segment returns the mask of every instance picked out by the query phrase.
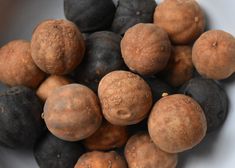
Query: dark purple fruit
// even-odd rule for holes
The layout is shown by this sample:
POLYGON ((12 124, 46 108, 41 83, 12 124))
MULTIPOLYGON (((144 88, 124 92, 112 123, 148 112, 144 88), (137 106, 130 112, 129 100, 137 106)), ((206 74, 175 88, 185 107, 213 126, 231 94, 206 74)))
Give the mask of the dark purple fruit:
POLYGON ((59 139, 50 133, 49 132, 46 134, 41 138, 39 140, 36 144, 34 148, 34 155, 37 162, 40 168, 73 168, 77 161, 79 157, 83 154, 84 150, 84 149, 80 143, 76 142, 69 142, 59 139))
POLYGON ((121 55, 120 46, 121 36, 116 34, 112 32, 104 31, 100 31, 102 32, 98 32, 94 33, 87 38, 86 43, 86 51, 83 62, 79 65, 75 72, 75 80, 89 87, 95 91, 97 91, 98 84, 102 77, 106 75, 108 73, 115 70, 121 70, 126 69, 126 68, 125 64, 121 55))
POLYGON ((78 26, 82 33, 83 32, 92 32, 100 30, 104 30, 110 27, 112 23, 115 14, 116 8, 112 0, 64 0, 64 11, 65 17, 69 20, 73 22, 78 26))
POLYGON ((14 87, 8 89, 4 92, 0 94, 0 125, 1 123, 0 130, 0 142, 6 146, 13 148, 17 148, 32 147, 37 139, 43 131, 45 127, 42 119, 41 118, 41 114, 43 110, 42 104, 36 95, 34 91, 26 87, 22 86, 14 87))
POLYGON ((226 93, 222 87, 213 80, 201 78, 197 77, 199 78, 194 78, 189 81, 180 88, 179 92, 189 96, 196 100, 201 106, 204 110, 207 121, 207 131, 208 133, 216 130, 221 127, 225 120, 228 112, 228 98, 226 93))
POLYGON ((119 34, 123 35, 127 30, 128 29, 136 24, 141 23, 152 23, 153 21, 153 16, 155 9, 157 5, 155 1, 156 0, 119 0, 117 9, 112 26, 112 31, 113 31, 119 34))
POLYGON ((148 83, 151 88, 153 97, 153 101, 154 103, 160 99, 161 97, 162 99, 162 94, 165 93, 170 94, 168 95, 173 94, 174 91, 173 90, 170 86, 162 81, 155 77, 148 77, 144 78, 147 83, 148 83))

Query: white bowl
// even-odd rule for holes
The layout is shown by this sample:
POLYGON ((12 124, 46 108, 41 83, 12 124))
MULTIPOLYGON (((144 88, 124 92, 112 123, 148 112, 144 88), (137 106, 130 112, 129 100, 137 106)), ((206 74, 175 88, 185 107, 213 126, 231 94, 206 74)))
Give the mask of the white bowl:
MULTIPOLYGON (((199 145, 192 150, 186 153, 180 154, 179 168, 235 168, 235 98, 235 75, 234 75, 221 83, 224 84, 230 100, 229 114, 227 118, 226 122, 220 130, 207 136, 207 138, 199 145)), ((64 18, 63 9, 63 0, 22 0, 18 1, 14 0, 0 0, 0 46, 1 46, 11 40, 16 39, 29 39, 30 41, 32 31, 36 24, 42 20, 50 18, 64 18)), ((198 0, 199 3, 205 11, 208 19, 208 25, 210 29, 222 29, 229 32, 235 36, 235 0, 198 0)), ((0 168, 38 168, 31 151, 25 151, 17 150, 17 151, 0 147, 0 168)), ((157 0, 158 4, 161 1, 157 0)))

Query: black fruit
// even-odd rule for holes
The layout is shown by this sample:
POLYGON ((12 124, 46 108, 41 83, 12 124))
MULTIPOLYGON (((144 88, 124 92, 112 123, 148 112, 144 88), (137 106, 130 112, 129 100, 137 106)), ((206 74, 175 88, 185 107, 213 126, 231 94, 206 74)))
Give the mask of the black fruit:
POLYGON ((121 36, 118 35, 112 32, 104 31, 100 31, 102 32, 98 32, 94 33, 87 38, 86 43, 86 52, 83 61, 78 67, 75 72, 75 78, 78 82, 88 86, 89 87, 95 91, 97 91, 98 84, 102 77, 106 75, 108 73, 115 70, 119 70, 126 69, 126 68, 125 64, 121 55, 120 46, 121 36))
POLYGON ((44 124, 41 118, 41 112, 44 110, 40 101, 33 90, 22 86, 13 87, 0 94, 0 142, 6 146, 13 148, 32 147, 39 136, 40 136, 44 129, 44 124))
POLYGON ((43 136, 43 137, 39 139, 38 143, 36 143, 34 150, 34 155, 37 162, 40 168, 73 168, 80 156, 83 154, 84 150, 80 143, 76 142, 69 142, 61 140, 56 137, 50 133, 48 131, 48 133, 43 136))
POLYGON ((0 93, 5 92, 9 87, 9 86, 1 82, 0 83, 0 93))
POLYGON ((141 131, 146 131, 148 128, 147 124, 148 120, 148 118, 146 118, 139 123, 131 125, 128 126, 128 132, 130 136, 131 136, 141 131))
POLYGON ((78 26, 82 33, 83 32, 92 32, 100 30, 104 30, 110 27, 112 23, 115 14, 116 8, 112 0, 64 0, 64 9, 65 17, 69 20, 73 22, 78 26))
POLYGON ((162 99, 163 93, 166 93, 170 95, 171 93, 172 95, 174 91, 173 90, 170 86, 162 81, 155 77, 147 77, 149 78, 144 78, 147 83, 148 83, 151 88, 153 97, 153 101, 154 103, 160 99, 161 97, 162 99))
POLYGON ((228 98, 226 93, 222 88, 221 86, 217 84, 214 80, 206 79, 205 79, 198 77, 199 78, 194 78, 189 81, 180 88, 179 92, 187 95, 191 97, 197 101, 201 106, 204 110, 207 121, 207 131, 208 133, 218 129, 224 122, 226 118, 228 111, 228 98))
POLYGON ((119 34, 123 35, 127 30, 128 29, 138 23, 152 23, 153 21, 153 16, 155 9, 157 5, 155 1, 156 0, 119 0, 117 9, 112 26, 112 31, 113 31, 119 34))
MULTIPOLYGON (((4 83, 0 82, 0 94, 5 92, 5 91, 10 87, 4 84, 4 83)), ((3 142, 2 143, 0 139, 0 145, 2 146, 6 146, 3 142)))

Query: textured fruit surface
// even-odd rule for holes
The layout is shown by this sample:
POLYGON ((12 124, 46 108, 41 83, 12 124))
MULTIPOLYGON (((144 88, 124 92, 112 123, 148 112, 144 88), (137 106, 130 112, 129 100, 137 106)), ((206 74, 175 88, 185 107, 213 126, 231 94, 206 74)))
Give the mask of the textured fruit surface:
POLYGON ((161 72, 163 77, 170 85, 174 87, 178 87, 180 86, 189 80, 193 77, 194 67, 192 61, 192 47, 190 46, 185 46, 182 45, 178 46, 174 46, 172 49, 171 57, 170 58, 167 65, 163 71, 161 72))
POLYGON ((205 22, 206 24, 204 13, 200 7, 196 0, 165 0, 157 6, 155 10, 154 17, 154 23, 158 26, 162 28, 168 33, 170 38, 173 43, 178 44, 187 44, 197 39, 204 31, 205 27, 205 22))
POLYGON ((228 98, 226 93, 224 89, 218 84, 214 81, 209 79, 197 78, 193 78, 185 84, 180 88, 179 92, 189 96, 191 97, 199 103, 204 111, 207 121, 207 132, 211 132, 216 130, 220 128, 223 124, 227 116, 228 110, 228 98))
POLYGON ((37 67, 33 60, 31 56, 30 46, 30 42, 23 40, 15 40, 8 43, 1 48, 0 49, 0 81, 1 81, 11 86, 23 85, 32 88, 37 88, 40 83, 42 82, 46 75, 37 67))
POLYGON ((142 78, 135 74, 127 71, 113 71, 102 78, 99 84, 98 91, 99 98, 101 103, 103 113, 105 118, 111 123, 115 125, 129 125, 138 123, 146 117, 152 105, 152 96, 150 87, 148 85, 142 78))
POLYGON ((192 53, 192 57, 193 63, 198 72, 203 76, 207 78, 218 80, 224 79, 229 77, 234 72, 235 68, 235 38, 230 34, 221 30, 209 30, 201 35, 194 44, 192 53))
POLYGON ((160 28, 153 24, 146 24, 140 23, 130 28, 125 34, 121 42, 121 50, 124 61, 129 68, 129 69, 142 75, 152 75, 164 69, 170 57, 171 49, 171 44, 167 34, 164 30, 160 28))
POLYGON ((159 100, 154 106, 150 114, 148 124, 148 128, 151 138, 158 147, 162 150, 171 153, 175 153, 182 152, 189 149, 193 148, 195 145, 199 144, 206 134, 207 126, 205 115, 202 109, 198 103, 190 97, 182 94, 176 94, 174 95, 166 96, 159 100))
POLYGON ((114 151, 106 152, 92 151, 94 152, 89 152, 82 155, 79 159, 77 163, 74 168, 89 168, 87 167, 96 168, 127 168, 127 166, 125 160, 118 154, 114 151))
POLYGON ((110 150, 115 148, 119 148, 123 146, 126 142, 128 138, 128 132, 127 127, 123 126, 112 125, 106 121, 104 121, 99 129, 92 135, 83 141, 84 146, 90 150, 110 150))
POLYGON ((125 157, 127 161, 128 165, 129 168, 143 167, 154 168, 175 168, 177 164, 177 155, 175 154, 170 154, 165 152, 161 150, 153 143, 148 134, 143 132, 144 133, 139 133, 131 137, 128 141, 125 148, 125 157))
POLYGON ((72 141, 77 141, 88 137, 94 133, 98 129, 101 124, 102 118, 99 102, 97 97, 94 92, 85 86, 78 84, 70 84, 61 87, 54 90, 47 99, 44 108, 44 116, 45 122, 50 132, 59 138, 63 140, 72 141))
POLYGON ((85 52, 85 43, 82 35, 80 31, 76 26, 76 25, 69 21, 65 20, 47 20, 40 23, 35 29, 32 36, 31 45, 31 51, 32 57, 37 66, 42 70, 47 73, 55 75, 62 75, 67 74, 74 70, 81 62, 85 52))
POLYGON ((64 85, 66 85, 72 82, 67 78, 63 76, 53 75, 49 76, 45 81, 43 81, 37 90, 36 94, 37 94, 40 99, 45 102, 47 98, 51 93, 53 90, 64 85))

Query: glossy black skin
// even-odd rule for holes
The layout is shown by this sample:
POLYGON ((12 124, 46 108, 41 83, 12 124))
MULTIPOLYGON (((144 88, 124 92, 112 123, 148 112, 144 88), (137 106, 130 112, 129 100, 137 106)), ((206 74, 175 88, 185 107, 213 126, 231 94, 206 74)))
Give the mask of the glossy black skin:
POLYGON ((76 142, 72 142, 64 141, 59 139, 50 133, 48 131, 43 137, 39 139, 34 148, 34 155, 37 162, 40 168, 73 168, 80 156, 83 154, 84 150, 83 146, 80 143, 76 142))
POLYGON ((79 83, 81 83, 91 88, 92 90, 97 91, 99 81, 100 81, 102 77, 106 75, 106 74, 115 70, 123 70, 127 69, 121 55, 120 46, 121 36, 109 31, 102 31, 100 32, 96 32, 89 36, 86 40, 86 52, 83 61, 78 67, 75 71, 74 75, 75 80, 79 83))
POLYGON ((154 103, 160 99, 162 98, 162 94, 165 93, 167 93, 169 95, 174 93, 173 87, 172 89, 168 84, 167 84, 155 77, 146 77, 144 78, 147 83, 148 83, 151 88, 153 97, 153 103, 154 103))
POLYGON ((221 127, 225 120, 227 116, 228 110, 228 98, 226 93, 222 87, 219 84, 212 80, 198 77, 192 79, 185 84, 180 88, 179 92, 187 95, 191 97, 197 101, 201 106, 204 110, 207 121, 207 133, 214 131, 221 127))
POLYGON ((79 28, 81 32, 92 32, 100 30, 105 30, 111 26, 113 19, 115 14, 116 8, 112 0, 64 0, 64 13, 66 18, 71 21, 75 23, 79 28))
POLYGON ((5 146, 12 148, 29 148, 33 146, 39 136, 41 135, 45 128, 44 122, 41 118, 41 114, 43 110, 43 107, 41 102, 33 90, 23 86, 13 87, 8 89, 4 92, 0 93, 0 142, 5 146))
POLYGON ((153 21, 153 17, 155 9, 157 5, 155 1, 156 0, 119 0, 117 10, 115 15, 114 20, 112 24, 112 31, 113 31, 119 34, 123 35, 127 30, 128 29, 136 24, 141 23, 152 23, 153 21))

